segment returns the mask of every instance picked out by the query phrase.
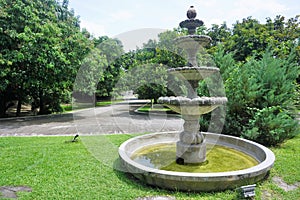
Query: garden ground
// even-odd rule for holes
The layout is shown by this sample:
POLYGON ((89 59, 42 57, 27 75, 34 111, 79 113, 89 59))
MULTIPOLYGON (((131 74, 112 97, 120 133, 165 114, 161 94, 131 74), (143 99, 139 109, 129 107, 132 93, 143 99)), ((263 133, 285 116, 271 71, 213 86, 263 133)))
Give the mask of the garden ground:
MULTIPOLYGON (((28 190, 17 192, 19 199, 136 199, 140 197, 167 196, 179 199, 239 199, 238 193, 235 189, 222 192, 208 193, 187 193, 176 191, 169 191, 155 188, 142 184, 129 175, 123 172, 118 164, 117 148, 121 143, 135 135, 130 133, 140 133, 160 131, 180 131, 182 124, 181 119, 156 116, 142 116, 128 115, 128 106, 122 105, 115 107, 109 107, 97 108, 64 115, 56 115, 46 118, 20 118, 12 120, 0 121, 0 135, 11 136, 53 135, 69 135, 67 136, 43 137, 0 137, 0 192, 8 188, 12 194, 17 187, 21 186, 28 190), (118 134, 86 136, 80 135, 78 142, 69 142, 76 131, 85 130, 87 134, 93 134, 96 129, 102 133, 106 132, 110 126, 115 128, 108 133, 123 133, 118 134), (158 125, 163 122, 164 126, 158 125)), ((267 180, 257 184, 255 199, 300 199, 300 174, 299 170, 300 162, 300 135, 271 150, 276 154, 276 161, 267 180)))
MULTIPOLYGON (((101 155, 95 155, 94 151, 87 144, 90 142, 104 140, 116 148, 124 141, 133 136, 126 134, 117 135, 87 136, 80 137, 79 142, 68 142, 71 138, 67 136, 51 137, 0 137, 1 158, 0 167, 0 187, 21 186, 30 188, 31 192, 22 191, 17 193, 20 199, 135 199, 139 197, 160 196, 170 196, 179 199, 239 199, 237 190, 228 190, 223 192, 207 193, 188 193, 176 191, 169 191, 151 187, 143 184, 139 182, 129 175, 120 170, 118 163, 117 155, 109 160, 101 159, 101 155)), ((299 199, 300 195, 300 190, 299 185, 300 175, 299 171, 300 159, 298 152, 300 151, 300 136, 288 141, 279 147, 272 149, 276 156, 276 161, 270 175, 267 180, 257 184, 256 191, 256 199, 299 199)))

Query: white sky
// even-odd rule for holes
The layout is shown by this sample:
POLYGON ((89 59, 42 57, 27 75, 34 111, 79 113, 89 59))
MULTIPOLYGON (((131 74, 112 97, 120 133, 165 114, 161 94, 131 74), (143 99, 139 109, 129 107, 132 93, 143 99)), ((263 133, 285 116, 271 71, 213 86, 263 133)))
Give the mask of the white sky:
MULTIPOLYGON (((276 15, 283 15, 287 19, 300 14, 300 0, 69 0, 69 7, 75 9, 75 15, 80 15, 81 27, 84 27, 96 37, 106 35, 110 37, 115 37, 121 34, 131 32, 137 30, 145 29, 145 32, 160 32, 157 30, 166 29, 172 29, 178 27, 178 23, 186 19, 186 10, 192 5, 197 9, 197 18, 203 20, 207 28, 212 24, 220 24, 225 21, 229 27, 238 20, 240 21, 244 18, 251 16, 264 24, 267 17, 275 18, 276 15)), ((146 37, 150 37, 148 33, 146 37)))

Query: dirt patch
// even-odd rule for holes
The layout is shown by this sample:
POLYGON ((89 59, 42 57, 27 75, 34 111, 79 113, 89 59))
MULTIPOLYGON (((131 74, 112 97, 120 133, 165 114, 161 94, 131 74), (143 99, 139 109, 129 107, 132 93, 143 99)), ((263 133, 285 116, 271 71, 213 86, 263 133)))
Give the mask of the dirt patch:
POLYGON ((287 192, 293 190, 294 190, 300 187, 300 182, 298 182, 294 184, 292 184, 290 185, 285 182, 284 182, 282 178, 278 177, 274 176, 276 177, 273 177, 272 181, 278 186, 283 189, 283 190, 287 192))
POLYGON ((1 186, 0 189, 0 198, 18 198, 17 193, 18 192, 22 191, 26 192, 30 192, 33 190, 29 187, 25 186, 1 186))
POLYGON ((262 197, 260 197, 264 200, 272 200, 273 198, 272 194, 270 194, 272 193, 266 190, 263 190, 262 193, 262 197))

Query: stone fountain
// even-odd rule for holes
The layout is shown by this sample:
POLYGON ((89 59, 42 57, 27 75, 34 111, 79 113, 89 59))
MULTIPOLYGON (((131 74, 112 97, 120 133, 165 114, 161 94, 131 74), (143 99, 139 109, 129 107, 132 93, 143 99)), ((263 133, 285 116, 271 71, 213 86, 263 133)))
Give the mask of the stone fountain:
MULTIPOLYGON (((177 38, 174 42, 187 53, 188 58, 188 62, 187 66, 177 68, 169 69, 169 73, 183 80, 187 83, 188 92, 186 97, 179 96, 175 97, 163 97, 159 98, 159 102, 167 106, 181 115, 184 122, 182 133, 157 133, 144 135, 130 139, 122 144, 119 149, 119 155, 125 169, 139 179, 149 184, 164 188, 188 191, 215 191, 235 188, 247 184, 252 184, 263 179, 274 164, 275 159, 274 155, 270 150, 263 146, 254 142, 239 138, 212 133, 206 133, 200 132, 199 118, 204 114, 208 113, 227 102, 227 97, 200 97, 196 94, 199 82, 219 72, 219 68, 206 66, 198 66, 197 61, 197 54, 198 50, 211 42, 211 38, 204 35, 195 35, 196 28, 204 24, 201 20, 196 19, 196 10, 191 6, 187 13, 188 19, 180 23, 180 28, 187 28, 189 35, 177 38), (251 160, 255 160, 255 164, 242 168, 234 168, 224 171, 215 171, 201 172, 201 168, 213 161, 207 158, 207 144, 211 147, 215 145, 239 152, 236 154, 243 154, 251 160), (169 148, 163 146, 175 144, 174 157, 175 169, 170 170, 161 164, 174 153, 170 153, 169 148), (158 161, 151 161, 152 157, 158 158, 164 154, 167 154, 158 161), (181 166, 187 167, 187 171, 180 171, 181 166), (200 168, 200 172, 193 171, 195 166, 200 168), (162 154, 158 153, 153 156, 153 152, 158 151, 159 153, 161 148, 162 154), (150 152, 149 154, 140 152, 150 152)), ((226 152, 219 155, 221 159, 217 160, 217 166, 227 165, 231 165, 230 161, 223 161, 226 156, 226 152)), ((241 162, 247 162, 248 160, 243 159, 236 164, 237 166, 241 162)))
POLYGON ((187 13, 188 19, 180 23, 180 28, 187 28, 190 35, 177 38, 175 41, 179 47, 186 51, 188 58, 188 66, 184 67, 170 69, 169 72, 178 78, 188 82, 187 86, 188 90, 187 97, 162 97, 157 101, 167 106, 174 111, 181 114, 184 121, 184 130, 180 134, 180 139, 177 143, 176 147, 177 149, 176 154, 177 158, 176 161, 178 164, 193 163, 203 163, 206 159, 206 146, 203 135, 200 131, 199 119, 202 115, 212 111, 219 106, 227 102, 227 97, 201 97, 197 96, 197 90, 199 82, 215 73, 219 73, 219 69, 215 67, 198 67, 197 60, 197 55, 198 49, 203 47, 211 42, 211 38, 209 36, 201 35, 195 35, 196 29, 204 24, 201 20, 195 19, 196 15, 197 15, 195 10, 192 5, 187 13))

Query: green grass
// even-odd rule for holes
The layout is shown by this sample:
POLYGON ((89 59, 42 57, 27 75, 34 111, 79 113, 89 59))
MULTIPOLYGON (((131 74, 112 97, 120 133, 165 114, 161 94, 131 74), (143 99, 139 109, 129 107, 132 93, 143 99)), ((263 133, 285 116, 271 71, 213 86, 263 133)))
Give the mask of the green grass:
POLYGON ((260 185, 259 196, 263 191, 267 191, 272 195, 269 199, 284 199, 289 200, 296 199, 300 199, 300 188, 292 191, 286 192, 282 189, 277 186, 272 180, 273 176, 278 176, 282 178, 287 184, 291 184, 300 183, 300 173, 299 169, 300 163, 300 134, 294 138, 289 140, 280 146, 276 148, 272 148, 272 151, 275 153, 276 159, 274 167, 271 171, 270 178, 264 182, 260 185))
POLYGON ((122 100, 116 100, 112 101, 104 101, 98 102, 96 103, 96 107, 103 106, 107 106, 117 103, 124 101, 122 100))
MULTIPOLYGON (((77 103, 78 108, 74 107, 74 105, 70 104, 62 104, 61 107, 62 107, 64 112, 69 112, 73 110, 85 108, 90 108, 91 106, 91 104, 89 103, 85 105, 84 103, 77 103)), ((124 100, 115 100, 113 101, 104 101, 96 102, 96 107, 107 106, 112 105, 112 104, 121 102, 124 100)))
POLYGON ((153 107, 150 105, 146 105, 142 107, 141 107, 137 110, 140 112, 144 112, 148 113, 148 112, 163 113, 161 114, 165 113, 176 114, 178 114, 174 112, 170 109, 166 107, 161 106, 163 105, 157 104, 159 105, 154 105, 153 107))
MULTIPOLYGON (((168 191, 147 186, 137 181, 125 173, 114 170, 113 165, 117 166, 118 161, 117 148, 124 141, 131 137, 131 135, 110 135, 104 136, 80 137, 79 142, 73 143, 64 143, 72 137, 4 137, 0 138, 0 186, 18 186, 22 185, 31 187, 33 191, 29 193, 25 192, 18 193, 20 199, 96 199, 134 199, 138 197, 162 195, 165 196, 173 196, 177 199, 222 199, 226 200, 231 199, 238 199, 238 193, 234 190, 212 193, 187 193, 175 191, 168 191)), ((274 176, 280 176, 290 184, 300 181, 300 174, 299 170, 300 162, 299 154, 300 150, 300 136, 288 141, 280 147, 272 149, 276 155, 276 162, 268 180, 258 183, 256 190, 256 199, 262 199, 262 195, 266 190, 273 195, 269 199, 298 199, 300 196, 300 189, 288 192, 283 191, 270 180, 274 176)))

